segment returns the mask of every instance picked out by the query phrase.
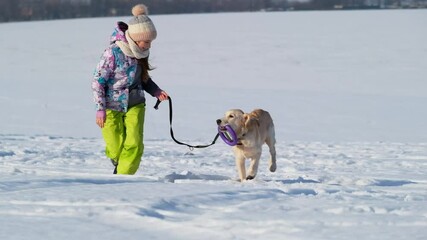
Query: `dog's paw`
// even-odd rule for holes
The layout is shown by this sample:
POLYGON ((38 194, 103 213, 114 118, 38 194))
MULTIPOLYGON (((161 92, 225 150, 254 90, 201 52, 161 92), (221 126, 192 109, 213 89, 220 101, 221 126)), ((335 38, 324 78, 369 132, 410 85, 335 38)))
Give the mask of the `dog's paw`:
POLYGON ((254 176, 252 176, 250 175, 246 177, 246 180, 252 180, 256 177, 254 176))
POLYGON ((271 172, 275 172, 277 167, 276 164, 277 163, 272 163, 269 168, 269 169, 271 172))

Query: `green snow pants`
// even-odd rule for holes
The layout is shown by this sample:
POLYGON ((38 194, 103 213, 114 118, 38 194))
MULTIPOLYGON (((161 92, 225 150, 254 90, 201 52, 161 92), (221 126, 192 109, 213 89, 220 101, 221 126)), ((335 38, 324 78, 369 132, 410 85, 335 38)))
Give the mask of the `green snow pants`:
POLYGON ((106 119, 104 127, 102 129, 102 133, 106 146, 106 156, 116 162, 118 162, 117 170, 117 174, 135 174, 139 167, 144 150, 143 135, 145 112, 145 104, 144 103, 131 107, 126 113, 107 109, 106 112, 106 119))

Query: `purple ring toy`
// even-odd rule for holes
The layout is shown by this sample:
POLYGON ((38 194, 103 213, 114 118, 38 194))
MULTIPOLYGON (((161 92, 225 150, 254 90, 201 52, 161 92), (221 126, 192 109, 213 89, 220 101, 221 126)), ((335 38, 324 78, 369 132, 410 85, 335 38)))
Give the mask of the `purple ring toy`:
POLYGON ((230 125, 227 125, 223 126, 218 126, 218 132, 222 140, 227 144, 231 146, 233 146, 237 145, 237 136, 235 132, 231 127, 230 125), (225 131, 224 129, 225 126, 225 131))

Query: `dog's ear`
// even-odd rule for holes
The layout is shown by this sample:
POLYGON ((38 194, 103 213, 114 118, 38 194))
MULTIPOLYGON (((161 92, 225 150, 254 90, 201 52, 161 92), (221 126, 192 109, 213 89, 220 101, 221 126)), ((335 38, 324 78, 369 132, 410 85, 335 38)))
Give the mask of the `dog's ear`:
POLYGON ((256 126, 259 126, 259 122, 258 118, 255 117, 249 114, 244 114, 244 125, 246 129, 248 129, 252 128, 256 126))

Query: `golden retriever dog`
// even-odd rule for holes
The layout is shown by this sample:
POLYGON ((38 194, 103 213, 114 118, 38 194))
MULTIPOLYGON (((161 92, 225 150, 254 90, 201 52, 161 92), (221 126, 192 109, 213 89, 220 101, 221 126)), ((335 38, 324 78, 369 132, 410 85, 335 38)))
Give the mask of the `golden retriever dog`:
POLYGON ((270 155, 269 170, 274 173, 276 169, 275 131, 273 121, 269 113, 261 109, 256 109, 249 113, 245 113, 239 109, 231 109, 225 113, 224 117, 220 119, 217 119, 217 123, 220 128, 225 131, 225 125, 229 125, 235 132, 238 140, 237 145, 233 146, 236 164, 240 180, 241 181, 254 179, 257 173, 263 145, 265 142, 269 148, 270 155), (248 171, 246 175, 246 169, 245 160, 250 158, 250 163, 248 171))

